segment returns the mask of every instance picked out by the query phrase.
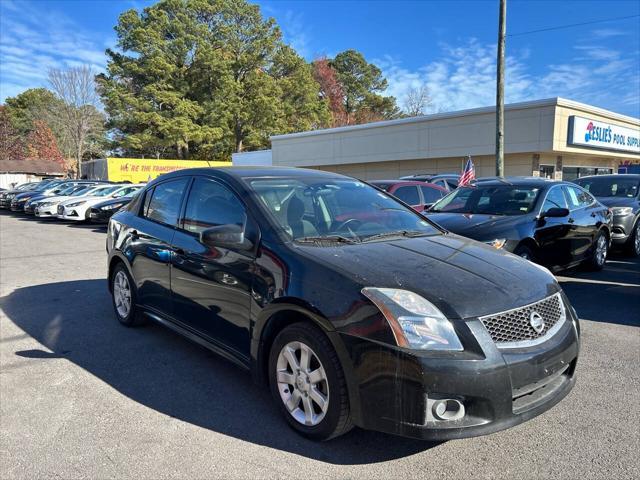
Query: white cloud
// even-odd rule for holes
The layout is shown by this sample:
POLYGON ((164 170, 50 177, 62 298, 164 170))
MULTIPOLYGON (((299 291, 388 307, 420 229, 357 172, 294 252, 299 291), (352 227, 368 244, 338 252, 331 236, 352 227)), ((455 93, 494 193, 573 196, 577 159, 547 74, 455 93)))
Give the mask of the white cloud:
POLYGON ((104 40, 98 42, 92 39, 90 34, 66 17, 50 10, 45 16, 27 2, 15 2, 4 0, 0 4, 0 63, 3 67, 0 71, 0 102, 28 88, 47 86, 47 73, 50 68, 65 68, 88 64, 96 72, 103 70, 106 64, 106 57, 104 51, 104 40))
MULTIPOLYGON (((505 98, 507 103, 560 96, 599 106, 635 116, 640 116, 640 64, 637 50, 625 53, 599 45, 580 44, 575 46, 576 55, 571 62, 547 65, 541 72, 532 72, 528 60, 532 53, 528 50, 507 50, 505 81, 505 98)), ((484 44, 473 38, 465 43, 455 46, 444 43, 440 45, 440 53, 437 59, 415 70, 404 68, 401 62, 389 56, 373 61, 380 66, 389 82, 387 94, 395 96, 401 106, 409 89, 426 84, 433 100, 432 111, 457 110, 491 105, 495 104, 496 45, 484 44)))

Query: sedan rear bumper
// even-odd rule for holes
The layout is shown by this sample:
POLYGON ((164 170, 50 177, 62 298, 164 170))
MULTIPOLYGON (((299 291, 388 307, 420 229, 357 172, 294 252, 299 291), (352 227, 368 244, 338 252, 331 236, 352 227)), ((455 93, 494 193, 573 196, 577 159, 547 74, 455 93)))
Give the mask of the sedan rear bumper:
POLYGON ((423 355, 342 334, 348 352, 358 352, 357 358, 352 358, 355 384, 350 386, 357 403, 354 409, 355 423, 364 428, 410 437, 437 441, 478 436, 502 430, 529 420, 553 407, 569 393, 575 384, 575 369, 579 351, 578 326, 569 313, 567 319, 559 330, 548 340, 533 347, 503 350, 497 348, 479 320, 466 321, 470 333, 478 340, 478 351, 423 355), (437 406, 445 400, 457 401, 463 408, 449 419, 437 414, 437 406))

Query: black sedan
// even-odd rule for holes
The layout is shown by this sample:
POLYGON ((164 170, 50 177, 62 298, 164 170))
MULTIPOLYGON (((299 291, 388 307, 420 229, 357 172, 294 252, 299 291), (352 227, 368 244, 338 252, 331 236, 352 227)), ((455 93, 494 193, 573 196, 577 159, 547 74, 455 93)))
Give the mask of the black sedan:
POLYGON ((138 191, 133 194, 101 202, 90 208, 89 213, 89 220, 94 223, 107 223, 111 216, 129 203, 138 191))
POLYGON ((614 244, 622 247, 632 256, 640 256, 640 174, 626 174, 622 175, 603 175, 584 177, 574 181, 593 195, 603 204, 610 208, 613 214, 612 238, 614 244))
POLYGON ((458 189, 433 206, 427 213, 429 218, 451 232, 481 241, 557 270, 571 267, 584 262, 593 269, 601 269, 605 264, 611 239, 611 212, 586 191, 573 183, 548 180, 535 177, 506 177, 480 180, 469 186, 458 189))
POLYGON ((110 219, 107 233, 108 279, 116 320, 128 327, 151 318, 252 372, 255 381, 268 384, 277 406, 294 430, 313 439, 327 439, 347 432, 353 425, 400 435, 440 440, 485 434, 519 424, 548 410, 573 388, 579 348, 578 317, 550 272, 514 255, 444 231, 390 195, 353 178, 305 169, 252 167, 220 169, 194 169, 171 172, 153 181, 128 205, 110 219))

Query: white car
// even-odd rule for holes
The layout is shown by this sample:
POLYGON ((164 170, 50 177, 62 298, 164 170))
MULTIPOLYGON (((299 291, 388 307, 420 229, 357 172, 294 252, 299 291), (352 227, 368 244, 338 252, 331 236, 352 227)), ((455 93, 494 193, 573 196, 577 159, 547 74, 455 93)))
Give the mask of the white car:
POLYGON ((69 199, 58 204, 57 209, 57 217, 64 220, 81 221, 85 221, 89 219, 89 211, 92 206, 104 201, 108 199, 112 199, 121 197, 137 191, 146 184, 128 184, 126 185, 108 185, 102 189, 97 189, 89 195, 78 198, 69 199))
MULTIPOLYGON (((103 184, 76 184, 54 196, 42 198, 33 202, 32 206, 34 214, 39 217, 57 217, 57 206, 58 204, 71 198, 79 197, 89 195, 97 188, 106 186, 103 184)), ((107 184, 105 185, 107 186, 112 186, 107 184)))

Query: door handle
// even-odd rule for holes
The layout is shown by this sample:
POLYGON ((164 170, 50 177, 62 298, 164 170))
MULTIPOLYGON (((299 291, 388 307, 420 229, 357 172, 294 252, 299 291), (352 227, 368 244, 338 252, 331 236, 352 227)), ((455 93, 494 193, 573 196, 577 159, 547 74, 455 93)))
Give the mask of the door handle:
POLYGON ((179 255, 184 255, 185 253, 185 251, 181 248, 174 248, 174 253, 178 254, 179 255))
POLYGON ((573 218, 569 218, 568 220, 568 224, 569 223, 573 224, 575 221, 573 218))

